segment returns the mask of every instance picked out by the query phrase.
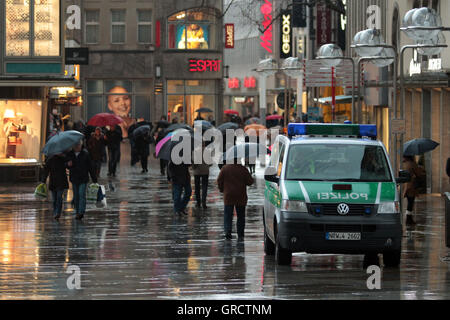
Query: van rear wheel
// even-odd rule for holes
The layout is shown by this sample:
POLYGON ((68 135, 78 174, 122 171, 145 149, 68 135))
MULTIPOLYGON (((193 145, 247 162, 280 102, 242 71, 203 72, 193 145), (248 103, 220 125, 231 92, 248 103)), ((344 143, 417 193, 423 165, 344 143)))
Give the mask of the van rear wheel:
POLYGON ((277 232, 275 247, 275 259, 278 265, 290 265, 292 260, 292 252, 289 250, 282 248, 280 244, 279 237, 278 233, 277 232))

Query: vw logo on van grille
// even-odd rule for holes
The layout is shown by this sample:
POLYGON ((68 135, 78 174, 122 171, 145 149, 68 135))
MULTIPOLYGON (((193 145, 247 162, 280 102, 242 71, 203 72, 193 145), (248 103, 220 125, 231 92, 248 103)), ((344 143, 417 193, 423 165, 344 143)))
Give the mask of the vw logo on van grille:
POLYGON ((337 206, 337 212, 341 215, 347 215, 349 212, 349 206, 347 204, 343 203, 342 203, 337 206))

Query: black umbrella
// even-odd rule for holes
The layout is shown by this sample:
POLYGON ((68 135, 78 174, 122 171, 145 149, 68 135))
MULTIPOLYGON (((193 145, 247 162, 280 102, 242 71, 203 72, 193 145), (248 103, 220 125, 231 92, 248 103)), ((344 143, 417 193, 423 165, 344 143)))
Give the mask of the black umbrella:
POLYGON ((249 119, 245 122, 246 125, 253 124, 261 124, 261 122, 260 118, 256 117, 253 117, 249 119))
POLYGON ((171 125, 164 130, 164 135, 166 135, 169 133, 174 131, 178 129, 185 129, 193 133, 193 129, 189 125, 182 123, 176 123, 171 125))
POLYGON ((260 144, 254 143, 244 143, 242 144, 234 145, 226 151, 223 155, 223 160, 225 161, 234 159, 251 158, 255 158, 261 155, 265 152, 266 154, 270 154, 270 150, 266 147, 260 144))
POLYGON ((159 120, 157 123, 157 127, 160 128, 167 128, 171 125, 170 124, 167 120, 159 120))
POLYGON ((142 126, 146 126, 150 127, 150 131, 151 129, 152 131, 153 125, 151 122, 145 121, 141 121, 136 123, 135 123, 128 128, 128 136, 132 136, 134 130, 142 126))
POLYGON ((411 140, 404 143, 403 150, 403 155, 406 156, 410 156, 419 155, 433 150, 440 144, 428 138, 419 138, 417 139, 411 140))
POLYGON ((159 158, 165 160, 171 161, 171 154, 174 147, 178 144, 187 141, 184 139, 191 139, 191 151, 195 149, 193 148, 197 145, 202 145, 202 141, 196 139, 192 132, 189 131, 184 129, 182 129, 177 131, 171 139, 164 143, 159 152, 157 156, 157 158, 159 158), (172 138, 177 135, 181 135, 175 139, 172 138))
POLYGON ((151 131, 151 127, 148 125, 142 125, 135 129, 132 134, 134 139, 135 138, 142 136, 148 135, 151 131))
POLYGON ((239 125, 237 123, 231 122, 225 122, 216 128, 224 134, 228 128, 229 129, 235 130, 239 128, 239 125))
POLYGON ((211 113, 214 111, 208 108, 204 107, 202 108, 198 109, 194 112, 205 113, 211 113))

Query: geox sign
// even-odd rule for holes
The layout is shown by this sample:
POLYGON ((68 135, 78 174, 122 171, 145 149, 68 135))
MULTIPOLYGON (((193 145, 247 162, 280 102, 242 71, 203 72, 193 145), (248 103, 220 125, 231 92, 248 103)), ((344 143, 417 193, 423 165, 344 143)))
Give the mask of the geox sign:
POLYGON ((292 45, 291 41, 292 37, 292 20, 291 18, 292 14, 290 10, 284 10, 286 11, 282 11, 281 18, 281 34, 280 41, 281 39, 280 49, 281 47, 280 54, 280 58, 284 59, 292 56, 292 45))

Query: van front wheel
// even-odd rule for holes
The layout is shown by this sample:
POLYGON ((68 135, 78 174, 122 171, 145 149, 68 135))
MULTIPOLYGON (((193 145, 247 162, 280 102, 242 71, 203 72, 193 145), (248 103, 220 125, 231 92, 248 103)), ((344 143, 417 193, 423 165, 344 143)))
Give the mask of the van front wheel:
POLYGON ((289 250, 282 248, 280 244, 278 232, 276 236, 275 251, 275 259, 278 265, 290 265, 292 260, 292 252, 289 250))

